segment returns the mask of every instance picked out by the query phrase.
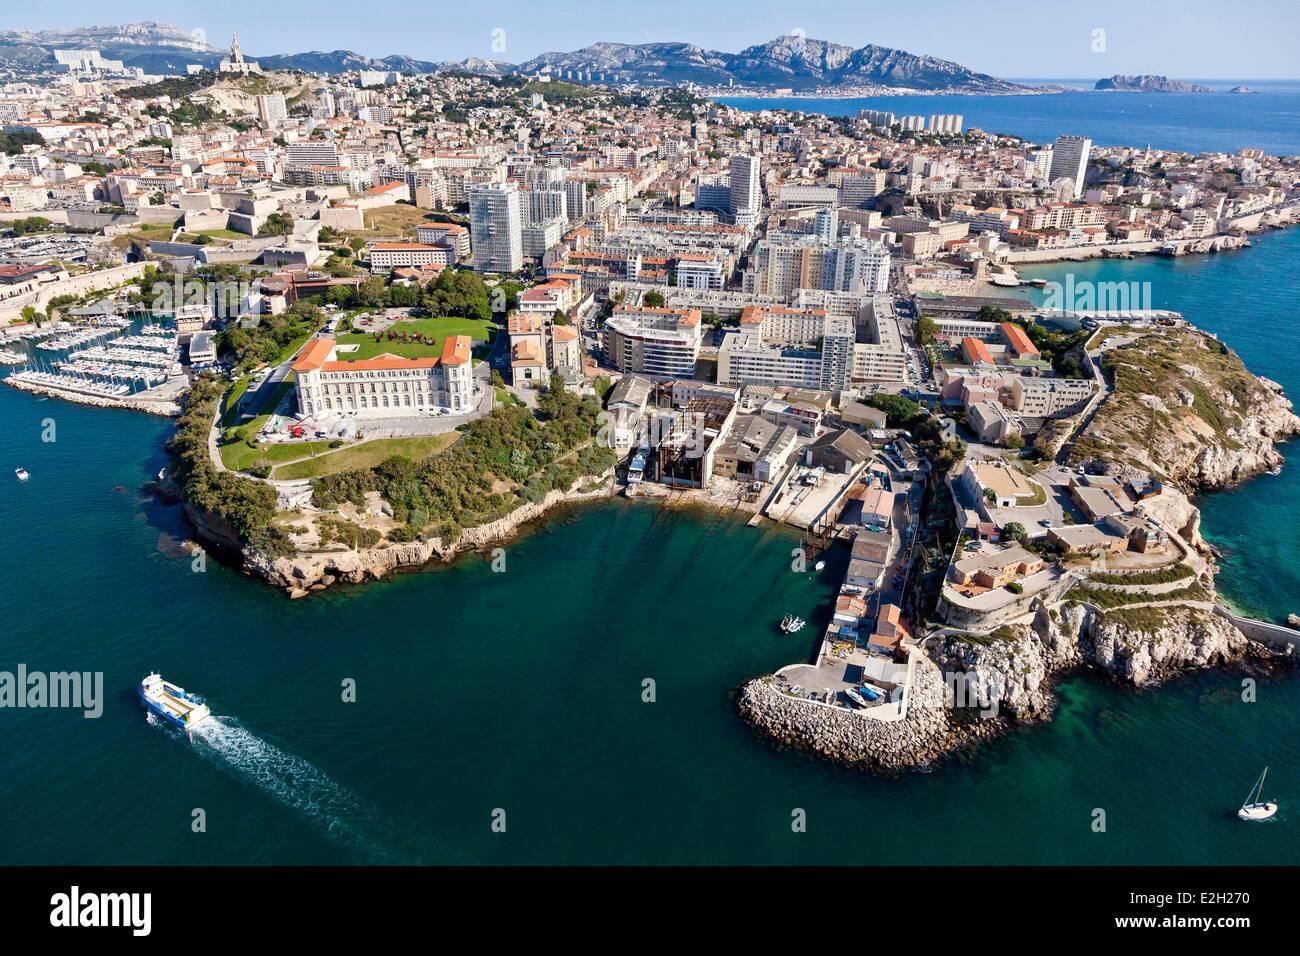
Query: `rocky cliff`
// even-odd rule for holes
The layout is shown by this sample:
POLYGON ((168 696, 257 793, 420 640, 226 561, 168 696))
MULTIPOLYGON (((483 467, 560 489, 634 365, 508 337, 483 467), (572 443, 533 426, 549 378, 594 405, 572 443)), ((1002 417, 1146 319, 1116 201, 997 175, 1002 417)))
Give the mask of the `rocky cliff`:
POLYGON ((272 557, 250 547, 243 550, 243 571, 285 591, 292 597, 299 598, 339 583, 355 584, 382 579, 402 570, 418 569, 434 561, 448 562, 461 554, 504 542, 518 533, 523 526, 563 504, 608 496, 610 487, 602 485, 597 491, 552 491, 537 503, 526 503, 497 521, 465 530, 454 543, 432 538, 405 543, 391 543, 369 548, 300 553, 285 557, 272 557))
POLYGON ((1278 383, 1252 375, 1233 351, 1208 334, 1189 328, 1140 334, 1133 340, 1104 351, 1100 362, 1114 388, 1072 448, 1075 462, 1098 461, 1117 469, 1131 468, 1160 475, 1194 492, 1230 486, 1259 473, 1276 470, 1284 461, 1275 444, 1300 432, 1300 421, 1278 383))
POLYGON ((1123 609, 1105 612, 1068 599, 1056 609, 1039 608, 1032 625, 1004 626, 990 635, 948 635, 933 646, 932 655, 945 672, 964 673, 966 689, 978 700, 996 700, 1002 713, 1018 719, 1041 719, 1050 715, 1052 704, 1051 686, 1055 679, 1075 669, 1090 669, 1103 676, 1133 686, 1155 684, 1188 670, 1232 663, 1252 652, 1252 646, 1236 627, 1207 608, 1191 605, 1123 609))
POLYGON ((1032 624, 1005 626, 989 635, 947 634, 920 653, 907 718, 889 724, 786 695, 773 677, 751 681, 740 690, 738 704, 742 717, 759 732, 784 746, 796 747, 844 765, 876 770, 898 770, 921 766, 979 741, 997 736, 1015 723, 1049 720, 1054 706, 1053 683, 1071 672, 1087 670, 1131 686, 1151 685, 1190 670, 1234 663, 1248 657, 1268 657, 1231 624, 1205 607, 1188 605, 1101 612, 1085 604, 1067 601, 1054 608, 1040 607, 1032 624))

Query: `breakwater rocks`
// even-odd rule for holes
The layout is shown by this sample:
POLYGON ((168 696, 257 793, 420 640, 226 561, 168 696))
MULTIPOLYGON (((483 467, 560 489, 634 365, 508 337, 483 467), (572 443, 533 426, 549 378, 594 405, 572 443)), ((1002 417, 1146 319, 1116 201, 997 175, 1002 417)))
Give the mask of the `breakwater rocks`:
POLYGON ((804 749, 841 765, 878 770, 902 770, 926 763, 952 750, 959 743, 945 702, 946 692, 943 676, 938 667, 923 655, 918 660, 907 716, 897 721, 883 722, 785 694, 773 677, 755 679, 742 686, 737 699, 741 715, 755 730, 782 745, 804 749))
POLYGON ((166 417, 177 417, 182 409, 174 402, 132 398, 117 398, 93 395, 41 385, 14 379, 10 377, 3 380, 11 387, 34 394, 55 398, 79 404, 102 408, 115 408, 141 412, 166 417))
MULTIPOLYGON (((245 572, 285 591, 295 599, 340 583, 356 584, 383 579, 398 571, 418 569, 434 562, 449 562, 459 555, 503 543, 519 533, 523 526, 561 505, 607 497, 610 493, 610 481, 607 475, 596 490, 552 491, 537 503, 526 503, 495 522, 464 530, 455 543, 447 543, 435 538, 358 550, 301 553, 285 557, 270 557, 250 548, 244 551, 243 568, 245 572)), ((583 479, 578 488, 588 487, 594 479, 583 479)))
POLYGON ((1053 684, 1070 673, 1087 668, 1130 686, 1153 685, 1190 670, 1269 658, 1267 652, 1247 640, 1231 623, 1199 605, 1144 608, 1143 613, 1105 614, 1083 604, 1067 601, 1055 608, 1039 607, 1032 624, 1007 625, 988 635, 948 633, 918 652, 915 680, 906 717, 890 724, 789 696, 771 676, 744 684, 737 699, 741 715, 755 730, 781 745, 805 750, 838 764, 870 770, 893 771, 920 767, 1003 733, 1015 725, 1050 720, 1055 706, 1053 684))

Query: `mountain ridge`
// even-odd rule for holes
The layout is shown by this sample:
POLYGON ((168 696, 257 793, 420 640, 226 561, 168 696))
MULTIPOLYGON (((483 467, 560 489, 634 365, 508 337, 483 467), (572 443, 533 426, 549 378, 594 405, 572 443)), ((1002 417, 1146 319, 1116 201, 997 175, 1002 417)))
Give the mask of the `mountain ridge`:
MULTIPOLYGON (((875 87, 933 92, 941 90, 982 93, 1022 92, 1033 88, 975 71, 952 61, 871 44, 858 48, 790 34, 733 53, 711 50, 683 41, 632 44, 604 41, 573 51, 544 53, 518 64, 474 58, 436 63, 399 54, 376 58, 345 50, 246 56, 270 69, 298 69, 306 72, 339 73, 365 68, 417 73, 462 70, 489 75, 549 73, 582 73, 646 85, 674 85, 689 82, 702 85, 799 90, 875 87)), ((191 62, 211 68, 224 56, 224 47, 213 44, 202 30, 188 31, 165 23, 147 21, 142 23, 62 29, 0 31, 0 68, 38 69, 54 64, 53 49, 90 48, 150 73, 181 72, 191 62)))

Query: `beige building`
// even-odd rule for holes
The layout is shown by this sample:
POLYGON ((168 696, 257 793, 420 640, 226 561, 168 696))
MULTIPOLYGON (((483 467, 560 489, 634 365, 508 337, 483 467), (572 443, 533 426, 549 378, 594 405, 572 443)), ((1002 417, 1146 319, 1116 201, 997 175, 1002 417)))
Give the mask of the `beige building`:
POLYGON ((415 359, 386 354, 370 359, 352 361, 340 360, 336 340, 328 338, 316 339, 308 343, 292 366, 296 375, 298 410, 303 417, 354 413, 358 419, 413 417, 445 409, 456 415, 470 412, 474 406, 471 364, 471 339, 467 336, 451 336, 444 342, 440 355, 415 359))

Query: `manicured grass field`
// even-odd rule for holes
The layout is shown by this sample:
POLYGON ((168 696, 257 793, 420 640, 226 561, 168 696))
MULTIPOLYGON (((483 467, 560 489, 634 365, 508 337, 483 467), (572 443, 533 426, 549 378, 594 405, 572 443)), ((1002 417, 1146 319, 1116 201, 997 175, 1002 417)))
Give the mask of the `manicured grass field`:
POLYGON ((339 335, 336 340, 340 345, 358 345, 356 352, 338 352, 338 358, 345 361, 362 360, 376 357, 386 353, 412 358, 440 355, 443 343, 449 335, 467 335, 477 342, 489 339, 494 326, 490 321, 460 318, 441 317, 436 318, 411 320, 395 324, 389 331, 398 334, 405 333, 435 338, 435 344, 431 345, 415 342, 406 343, 385 339, 376 343, 373 333, 356 332, 339 335))
MULTIPOLYGON (((350 469, 373 467, 392 455, 400 455, 417 460, 442 451, 459 439, 459 433, 454 431, 432 436, 375 440, 320 454, 315 458, 278 467, 272 475, 276 480, 298 480, 319 477, 350 469)), ((294 446, 311 455, 310 447, 320 442, 294 446)))
MULTIPOLYGON (((267 406, 267 413, 259 415, 245 424, 234 427, 224 427, 219 442, 218 449, 224 465, 230 470, 243 470, 251 468, 264 458, 274 465, 273 451, 278 453, 281 446, 251 447, 247 441, 248 437, 257 435, 269 419, 270 415, 293 386, 293 372, 278 385, 267 406)), ((277 459, 281 461, 290 460, 297 454, 277 459)), ((300 454, 307 454, 311 452, 305 451, 300 454)), ((319 443, 326 447, 328 443, 319 443)))

